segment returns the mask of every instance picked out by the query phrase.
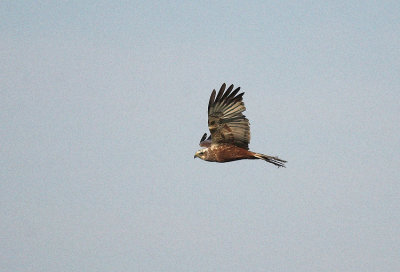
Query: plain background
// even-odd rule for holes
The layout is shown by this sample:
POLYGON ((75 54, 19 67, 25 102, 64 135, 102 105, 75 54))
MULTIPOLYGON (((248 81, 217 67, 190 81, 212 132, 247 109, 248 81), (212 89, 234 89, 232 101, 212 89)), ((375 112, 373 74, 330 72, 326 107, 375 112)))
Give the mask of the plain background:
POLYGON ((1 1, 0 6, 0 130, 0 240, 0 271, 396 271, 400 270, 400 190, 399 186, 400 146, 400 1, 191 1, 109 1, 1 1), (211 163, 192 159, 201 137, 207 130, 207 103, 212 89, 218 89, 223 82, 242 87, 252 134, 250 150, 288 159, 287 168, 279 168, 261 161, 241 161, 223 164, 211 163))

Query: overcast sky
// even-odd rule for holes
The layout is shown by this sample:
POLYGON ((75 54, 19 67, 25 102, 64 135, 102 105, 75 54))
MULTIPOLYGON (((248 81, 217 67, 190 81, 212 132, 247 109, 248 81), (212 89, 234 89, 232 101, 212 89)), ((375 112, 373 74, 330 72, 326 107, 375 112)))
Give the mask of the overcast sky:
POLYGON ((214 2, 94 1, 1 1, 0 6, 0 160, 0 271, 6 271, 345 271, 396 271, 400 270, 400 6, 400 1, 240 1, 214 2), (207 131, 207 105, 212 89, 218 89, 224 82, 242 87, 251 127, 250 150, 280 157, 288 161, 287 168, 279 168, 261 161, 240 161, 221 164, 192 159, 203 133, 207 131))

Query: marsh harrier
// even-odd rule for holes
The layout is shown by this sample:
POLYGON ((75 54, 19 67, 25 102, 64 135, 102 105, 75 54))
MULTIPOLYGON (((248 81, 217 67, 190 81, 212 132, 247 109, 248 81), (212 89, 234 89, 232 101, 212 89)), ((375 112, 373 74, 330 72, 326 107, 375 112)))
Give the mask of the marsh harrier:
POLYGON ((217 162, 221 163, 244 159, 260 159, 273 164, 279 167, 285 167, 286 161, 276 157, 250 151, 248 147, 250 140, 250 131, 249 120, 242 114, 246 109, 242 101, 243 93, 238 94, 240 87, 233 90, 234 86, 230 85, 227 90, 224 82, 217 95, 214 89, 210 97, 208 108, 208 126, 211 134, 207 139, 207 132, 203 135, 200 141, 200 146, 204 148, 196 152, 194 156, 206 161, 217 162))

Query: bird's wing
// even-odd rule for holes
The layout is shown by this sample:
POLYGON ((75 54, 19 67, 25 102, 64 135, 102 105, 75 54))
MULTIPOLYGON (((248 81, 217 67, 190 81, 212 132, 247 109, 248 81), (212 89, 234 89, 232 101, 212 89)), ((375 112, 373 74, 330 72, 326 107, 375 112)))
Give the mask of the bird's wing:
POLYGON ((242 114, 246 109, 242 100, 243 93, 237 94, 241 88, 239 87, 233 90, 234 86, 232 84, 225 92, 226 85, 224 82, 217 95, 215 89, 211 94, 208 107, 208 124, 211 135, 211 140, 213 144, 227 143, 247 149, 250 141, 250 128, 248 119, 242 114))
POLYGON ((207 133, 204 133, 204 134, 201 139, 199 145, 202 147, 209 147, 211 144, 211 135, 209 135, 208 139, 207 137, 207 133))
POLYGON ((200 142, 204 141, 207 137, 207 133, 204 133, 200 141, 200 142))

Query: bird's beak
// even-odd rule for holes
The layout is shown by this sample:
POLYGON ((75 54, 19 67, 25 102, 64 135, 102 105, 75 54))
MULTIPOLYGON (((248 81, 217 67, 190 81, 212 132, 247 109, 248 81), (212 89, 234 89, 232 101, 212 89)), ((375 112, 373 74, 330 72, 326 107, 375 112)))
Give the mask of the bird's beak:
POLYGON ((197 156, 197 155, 195 152, 194 156, 194 160, 197 156))

